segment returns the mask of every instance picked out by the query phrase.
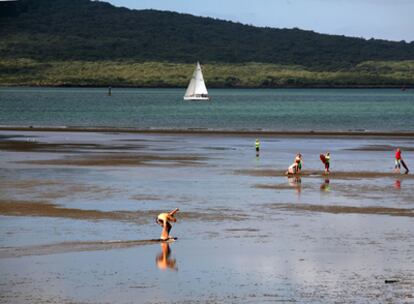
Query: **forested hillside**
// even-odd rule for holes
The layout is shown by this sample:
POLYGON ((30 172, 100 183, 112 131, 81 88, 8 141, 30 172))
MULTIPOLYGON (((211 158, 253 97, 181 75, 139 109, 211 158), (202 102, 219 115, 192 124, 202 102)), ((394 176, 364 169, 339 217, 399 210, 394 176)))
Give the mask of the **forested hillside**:
POLYGON ((164 61, 178 63, 193 63, 198 60, 204 63, 239 63, 252 62, 291 65, 298 65, 315 70, 337 70, 350 68, 364 61, 407 60, 414 60, 414 43, 369 40, 322 34, 296 29, 260 28, 237 23, 170 12, 150 10, 132 10, 116 7, 104 2, 84 0, 22 0, 11 2, 0 2, 0 58, 26 58, 44 61, 84 60, 88 61, 111 60, 164 61))

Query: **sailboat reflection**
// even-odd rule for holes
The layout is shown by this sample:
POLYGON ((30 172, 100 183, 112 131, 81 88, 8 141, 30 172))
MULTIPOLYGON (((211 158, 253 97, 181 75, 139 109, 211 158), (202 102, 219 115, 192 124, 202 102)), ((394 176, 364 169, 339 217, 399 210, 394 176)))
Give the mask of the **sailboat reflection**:
POLYGON ((178 269, 176 266, 176 259, 170 257, 171 253, 171 251, 168 243, 164 242, 163 242, 159 245, 161 245, 161 253, 158 254, 156 258, 156 264, 159 269, 164 270, 169 269, 177 271, 178 269))

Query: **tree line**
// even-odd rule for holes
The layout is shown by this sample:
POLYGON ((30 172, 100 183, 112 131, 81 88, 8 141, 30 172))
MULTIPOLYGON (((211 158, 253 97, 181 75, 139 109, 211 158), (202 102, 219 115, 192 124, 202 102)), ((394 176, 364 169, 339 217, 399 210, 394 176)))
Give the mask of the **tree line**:
POLYGON ((343 36, 322 34, 298 29, 280 29, 256 27, 233 22, 170 12, 151 10, 133 10, 115 7, 105 2, 82 0, 21 0, 10 2, 0 2, 0 57, 8 59, 26 58, 41 61, 83 60, 88 61, 124 61, 132 60, 136 62, 157 61, 179 63, 193 63, 199 60, 203 63, 230 63, 235 64, 251 62, 299 66, 316 71, 345 71, 365 61, 391 61, 414 60, 414 42, 396 42, 372 39, 352 38, 343 36))

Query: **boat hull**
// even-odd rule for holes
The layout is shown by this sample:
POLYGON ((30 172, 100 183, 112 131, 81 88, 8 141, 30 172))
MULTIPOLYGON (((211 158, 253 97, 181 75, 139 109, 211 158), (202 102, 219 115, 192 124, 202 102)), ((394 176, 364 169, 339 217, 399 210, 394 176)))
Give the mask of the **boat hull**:
POLYGON ((210 97, 204 97, 206 96, 201 97, 201 96, 199 97, 195 96, 191 96, 189 97, 184 97, 183 99, 186 101, 209 101, 210 99, 210 97))

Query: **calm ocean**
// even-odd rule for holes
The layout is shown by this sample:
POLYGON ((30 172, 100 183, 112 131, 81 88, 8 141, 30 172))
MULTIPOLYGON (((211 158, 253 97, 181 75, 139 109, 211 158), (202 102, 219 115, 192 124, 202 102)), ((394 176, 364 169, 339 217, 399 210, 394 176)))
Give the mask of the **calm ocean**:
POLYGON ((208 90, 213 100, 209 102, 183 102, 184 89, 112 89, 112 96, 107 96, 107 89, 103 88, 0 88, 0 126, 73 126, 96 127, 128 127, 140 129, 153 128, 159 129, 196 128, 239 130, 253 130, 258 129, 280 131, 307 131, 312 130, 335 131, 414 131, 414 90, 403 91, 395 89, 214 89, 208 90))

